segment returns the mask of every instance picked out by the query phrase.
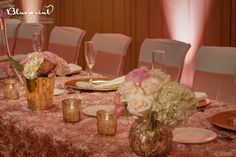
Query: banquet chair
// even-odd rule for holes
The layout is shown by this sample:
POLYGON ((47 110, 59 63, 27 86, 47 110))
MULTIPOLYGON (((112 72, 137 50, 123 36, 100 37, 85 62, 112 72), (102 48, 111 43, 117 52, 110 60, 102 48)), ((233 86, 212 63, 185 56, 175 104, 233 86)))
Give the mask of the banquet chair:
POLYGON ((222 100, 228 102, 234 102, 236 105, 236 71, 235 73, 236 67, 236 48, 234 47, 226 47, 206 46, 202 46, 199 50, 197 55, 196 58, 195 71, 193 84, 193 88, 195 91, 199 91, 206 92, 207 94, 210 98, 215 99, 222 100))
POLYGON ((143 42, 140 49, 138 66, 147 66, 150 68, 152 64, 152 52, 160 50, 165 51, 165 59, 162 61, 165 63, 158 63, 159 65, 162 64, 165 66, 165 72, 170 74, 172 80, 176 80, 179 83, 180 79, 184 62, 186 54, 191 46, 190 44, 184 42, 168 39, 158 39, 160 38, 152 39, 146 38, 143 42))
MULTIPOLYGON (((16 40, 16 34, 21 22, 20 20, 16 19, 7 19, 6 22, 7 33, 9 46, 10 52, 12 53, 15 46, 16 40)), ((1 39, 0 45, 1 49, 0 50, 0 56, 5 55, 6 55, 6 52, 3 51, 5 51, 3 45, 3 41, 2 36, 3 38, 2 33, 4 32, 1 32, 0 41, 1 39)))
POLYGON ((57 27, 54 27, 50 35, 49 41, 49 45, 48 50, 60 56, 70 63, 75 63, 76 65, 78 60, 80 47, 84 36, 85 36, 86 32, 83 30, 79 28, 71 27, 61 27, 55 26, 57 27))
POLYGON ((97 50, 96 62, 94 67, 94 71, 98 73, 113 76, 117 76, 122 75, 123 66, 124 66, 125 57, 127 53, 128 48, 132 39, 133 38, 117 33, 95 33, 92 39, 97 50))
POLYGON ((43 24, 35 23, 22 23, 19 27, 19 28, 17 32, 16 39, 16 43, 15 47, 13 51, 14 55, 19 54, 26 54, 32 52, 33 52, 32 40, 34 32, 35 33, 40 33, 44 34, 44 26, 43 24))

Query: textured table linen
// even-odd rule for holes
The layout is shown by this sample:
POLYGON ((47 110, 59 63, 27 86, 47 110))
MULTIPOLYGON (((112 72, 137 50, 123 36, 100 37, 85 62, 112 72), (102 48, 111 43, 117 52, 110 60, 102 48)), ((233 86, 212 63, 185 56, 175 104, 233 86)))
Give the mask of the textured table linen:
MULTIPOLYGON (((44 156, 53 157, 62 156, 60 157, 79 156, 104 157, 108 156, 115 157, 129 157, 136 156, 129 146, 128 136, 130 127, 134 120, 134 117, 124 118, 118 118, 117 134, 111 137, 100 136, 97 132, 97 122, 95 117, 90 117, 82 114, 81 121, 73 124, 63 122, 61 101, 66 98, 82 98, 82 103, 81 108, 98 104, 113 105, 113 99, 116 92, 82 92, 78 91, 74 92, 67 92, 58 96, 54 96, 53 107, 52 109, 43 111, 33 111, 28 108, 25 95, 24 87, 21 87, 20 100, 4 100, 2 90, 2 85, 0 82, 0 157, 14 156, 18 157, 31 156, 43 157, 44 156)), ((221 139, 217 139, 211 142, 202 144, 181 144, 173 143, 170 151, 167 156, 172 157, 201 157, 236 157, 236 140, 232 141, 226 141, 221 139)), ((204 112, 198 112, 193 115, 186 121, 179 126, 182 127, 186 126, 197 127, 201 127, 208 128, 214 131, 236 138, 236 133, 217 128, 211 125, 208 121, 210 116, 222 111, 236 109, 236 106, 229 104, 213 101, 210 105, 206 107, 204 112)), ((76 76, 78 77, 61 78, 57 78, 56 84, 59 85, 63 84, 67 80, 84 77, 85 76, 76 76)))

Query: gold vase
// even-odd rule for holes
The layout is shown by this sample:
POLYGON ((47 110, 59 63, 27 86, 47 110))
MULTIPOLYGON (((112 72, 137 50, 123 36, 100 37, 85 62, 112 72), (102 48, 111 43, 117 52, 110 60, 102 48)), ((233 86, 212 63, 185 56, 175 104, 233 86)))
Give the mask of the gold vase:
POLYGON ((27 96, 27 100, 29 108, 33 110, 42 110, 49 109, 53 106, 52 101, 53 103, 53 95, 55 83, 55 77, 51 78, 43 77, 39 77, 31 80, 27 79, 25 81, 26 92, 27 96))
POLYGON ((134 122, 130 130, 129 135, 129 141, 130 145, 135 153, 138 155, 146 157, 150 157, 163 156, 167 153, 172 143, 173 136, 172 135, 172 130, 170 127, 164 126, 160 126, 162 125, 157 126, 153 129, 152 123, 150 126, 151 119, 150 121, 150 117, 141 117, 134 122))

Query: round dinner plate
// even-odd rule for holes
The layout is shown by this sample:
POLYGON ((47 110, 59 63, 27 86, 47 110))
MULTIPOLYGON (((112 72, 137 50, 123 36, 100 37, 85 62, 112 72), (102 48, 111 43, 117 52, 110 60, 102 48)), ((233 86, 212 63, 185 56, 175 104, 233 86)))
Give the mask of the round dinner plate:
POLYGON ((114 106, 108 105, 93 105, 95 106, 90 106, 83 109, 82 110, 83 113, 90 116, 95 116, 98 114, 96 112, 99 110, 106 109, 110 110, 114 110, 114 106))
POLYGON ((177 128, 173 130, 173 141, 179 143, 184 143, 195 144, 208 142, 213 140, 217 137, 216 133, 210 130, 201 128, 187 127, 185 128, 177 128))

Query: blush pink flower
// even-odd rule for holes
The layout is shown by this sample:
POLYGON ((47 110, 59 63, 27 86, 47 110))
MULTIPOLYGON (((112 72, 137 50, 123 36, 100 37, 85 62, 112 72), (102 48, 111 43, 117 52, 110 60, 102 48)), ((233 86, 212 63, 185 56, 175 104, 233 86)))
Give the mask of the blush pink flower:
POLYGON ((137 69, 135 69, 127 74, 126 76, 126 80, 128 81, 132 81, 133 83, 138 84, 138 85, 142 83, 142 81, 150 77, 150 75, 149 71, 147 67, 141 67, 137 69))
POLYGON ((53 64, 56 64, 58 62, 59 58, 60 57, 55 54, 49 51, 45 51, 43 52, 42 53, 43 57, 49 61, 53 64))
POLYGON ((32 60, 31 58, 25 57, 27 58, 23 58, 20 62, 21 65, 24 65, 32 60))
POLYGON ((124 114, 125 110, 125 105, 121 100, 120 96, 118 95, 116 95, 114 99, 115 109, 117 115, 120 116, 124 114))

